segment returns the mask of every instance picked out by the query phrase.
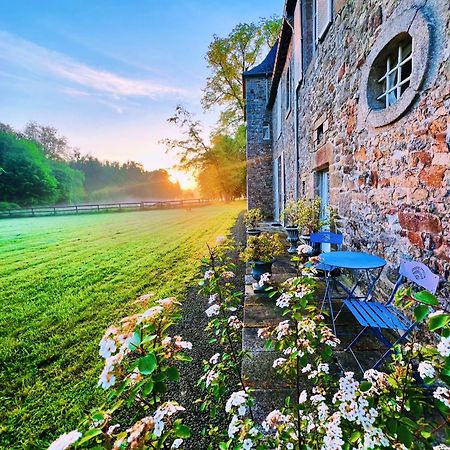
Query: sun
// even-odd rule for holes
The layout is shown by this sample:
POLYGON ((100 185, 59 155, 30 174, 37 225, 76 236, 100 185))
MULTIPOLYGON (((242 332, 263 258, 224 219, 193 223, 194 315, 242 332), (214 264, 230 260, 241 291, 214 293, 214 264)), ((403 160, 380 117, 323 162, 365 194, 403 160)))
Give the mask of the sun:
POLYGON ((193 175, 190 173, 185 172, 174 169, 171 169, 168 171, 170 175, 170 180, 173 182, 179 182, 181 188, 185 190, 188 189, 195 189, 197 188, 197 184, 195 179, 193 175))

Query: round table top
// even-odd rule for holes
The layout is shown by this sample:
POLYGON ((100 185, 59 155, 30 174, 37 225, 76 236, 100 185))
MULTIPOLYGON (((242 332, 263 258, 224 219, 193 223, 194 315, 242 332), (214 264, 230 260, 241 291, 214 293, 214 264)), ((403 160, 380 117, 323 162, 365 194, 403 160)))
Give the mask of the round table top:
POLYGON ((334 251, 320 254, 319 257, 321 262, 334 268, 353 269, 374 269, 383 267, 386 265, 386 261, 382 258, 375 255, 362 252, 344 251, 334 251))

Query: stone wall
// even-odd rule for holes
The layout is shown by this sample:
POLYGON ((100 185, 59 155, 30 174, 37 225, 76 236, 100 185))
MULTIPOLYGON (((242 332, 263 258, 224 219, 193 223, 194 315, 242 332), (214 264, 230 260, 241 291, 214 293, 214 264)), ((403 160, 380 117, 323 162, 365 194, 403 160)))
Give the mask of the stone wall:
MULTIPOLYGON (((334 21, 306 71, 299 90, 298 109, 300 119, 298 134, 300 158, 300 179, 305 182, 309 196, 314 195, 314 171, 328 165, 330 172, 330 201, 343 219, 346 247, 378 254, 388 260, 388 267, 383 273, 382 283, 389 288, 396 277, 400 258, 406 255, 421 261, 448 280, 450 273, 450 54, 450 17, 448 0, 424 0, 419 2, 391 0, 335 1, 334 21), (402 117, 387 125, 375 128, 361 119, 361 78, 369 53, 379 37, 388 28, 391 19, 409 9, 419 7, 428 20, 431 39, 425 79, 417 96, 402 117), (323 122, 323 139, 319 146, 315 132, 318 120, 323 122)), ((295 165, 295 145, 285 136, 274 144, 274 156, 284 151, 286 159, 287 197, 295 194, 295 175, 290 171, 295 165)), ((449 298, 450 289, 448 285, 441 290, 443 297, 449 298)), ((290 131, 292 123, 288 120, 285 125, 290 131)))
POLYGON ((273 216, 272 180, 273 176, 272 169, 272 125, 270 112, 267 109, 268 88, 270 90, 270 77, 262 76, 255 76, 246 78, 246 106, 247 128, 247 209, 256 208, 260 208, 268 219, 273 216), (269 125, 270 129, 270 139, 264 139, 264 125, 269 125))

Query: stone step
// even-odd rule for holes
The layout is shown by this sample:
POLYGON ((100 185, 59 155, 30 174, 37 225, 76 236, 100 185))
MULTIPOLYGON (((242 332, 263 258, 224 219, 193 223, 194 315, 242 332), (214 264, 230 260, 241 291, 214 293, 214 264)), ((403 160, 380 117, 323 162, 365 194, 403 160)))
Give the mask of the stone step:
POLYGON ((249 304, 244 307, 244 327, 259 328, 269 326, 276 326, 284 318, 281 314, 281 309, 275 306, 268 303, 263 303, 259 304, 249 304))
POLYGON ((244 359, 242 363, 242 375, 249 387, 257 389, 275 389, 290 388, 291 382, 287 378, 278 374, 272 366, 274 361, 282 356, 280 353, 272 351, 260 351, 256 352, 252 352, 249 357, 244 359))

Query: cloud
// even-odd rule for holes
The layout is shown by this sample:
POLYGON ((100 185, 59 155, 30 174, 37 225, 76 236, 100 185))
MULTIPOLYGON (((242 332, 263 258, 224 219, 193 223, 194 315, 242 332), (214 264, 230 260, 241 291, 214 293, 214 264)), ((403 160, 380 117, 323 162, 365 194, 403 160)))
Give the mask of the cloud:
POLYGON ((69 95, 76 96, 91 95, 103 95, 115 100, 133 98, 146 98, 154 100, 164 96, 176 96, 181 97, 190 96, 188 92, 184 89, 151 79, 137 79, 125 77, 115 73, 89 66, 61 53, 43 47, 4 31, 0 31, 0 62, 4 62, 11 66, 17 66, 31 73, 35 76, 53 77, 59 82, 70 84, 64 91, 69 95), (84 89, 82 90, 73 88, 73 84, 84 89))

